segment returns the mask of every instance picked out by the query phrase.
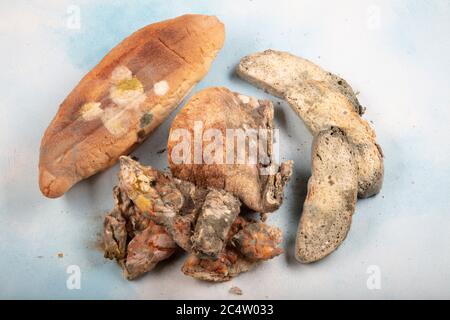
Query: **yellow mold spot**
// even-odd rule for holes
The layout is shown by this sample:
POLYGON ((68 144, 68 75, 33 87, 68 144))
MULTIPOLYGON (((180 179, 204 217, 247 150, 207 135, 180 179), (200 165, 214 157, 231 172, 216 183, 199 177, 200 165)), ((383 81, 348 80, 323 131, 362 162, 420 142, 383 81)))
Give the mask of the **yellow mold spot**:
POLYGON ((135 77, 134 78, 128 79, 123 80, 118 83, 116 87, 117 90, 126 91, 131 90, 136 91, 143 92, 143 86, 141 82, 135 77))
POLYGON ((140 210, 144 212, 152 212, 153 210, 153 206, 152 201, 148 199, 142 195, 138 195, 134 202, 138 208, 140 210))
POLYGON ((110 91, 110 96, 114 103, 121 105, 128 105, 137 101, 143 96, 144 92, 144 88, 141 82, 135 77, 131 78, 122 80, 112 87, 110 91))

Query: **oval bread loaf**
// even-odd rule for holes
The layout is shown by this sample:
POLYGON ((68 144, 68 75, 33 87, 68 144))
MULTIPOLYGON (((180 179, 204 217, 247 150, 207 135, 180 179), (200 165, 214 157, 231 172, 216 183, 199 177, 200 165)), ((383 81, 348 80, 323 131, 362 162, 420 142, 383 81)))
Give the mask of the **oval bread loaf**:
POLYGON ((224 26, 216 17, 203 15, 185 15, 177 18, 149 25, 132 34, 109 52, 78 84, 61 105, 56 115, 44 134, 41 143, 39 169, 39 182, 42 193, 49 198, 59 197, 76 183, 114 164, 120 156, 128 153, 148 136, 178 105, 194 85, 204 77, 216 55, 223 45, 224 39, 224 26))

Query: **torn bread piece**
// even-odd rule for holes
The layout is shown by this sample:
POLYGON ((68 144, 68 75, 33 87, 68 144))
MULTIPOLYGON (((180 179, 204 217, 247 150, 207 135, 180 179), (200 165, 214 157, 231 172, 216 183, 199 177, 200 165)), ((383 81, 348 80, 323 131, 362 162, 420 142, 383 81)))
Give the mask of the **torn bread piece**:
MULTIPOLYGON (((170 238, 186 251, 191 253, 183 268, 183 272, 195 278, 213 281, 225 281, 249 269, 258 262, 271 259, 284 251, 277 246, 281 243, 281 231, 277 228, 268 226, 264 223, 239 216, 241 202, 232 194, 224 190, 196 188, 192 183, 173 178, 168 174, 142 165, 128 157, 123 156, 120 160, 119 185, 125 194, 124 201, 119 201, 115 208, 134 208, 151 222, 161 226, 170 238)), ((118 248, 125 247, 117 236, 125 232, 127 219, 122 216, 117 219, 118 227, 112 226, 105 223, 105 231, 111 243, 107 252, 122 252, 118 248)), ((139 257, 146 256, 147 252, 141 250, 134 256, 129 242, 128 247, 128 256, 133 257, 139 257)), ((142 270, 145 266, 141 264, 133 265, 129 264, 127 271, 142 270)), ((138 246, 142 237, 145 242, 147 234, 143 233, 141 237, 134 240, 138 246)), ((108 215, 106 221, 113 220, 108 215)))
POLYGON ((105 217, 104 224, 103 243, 104 245, 105 257, 111 259, 116 259, 122 267, 124 275, 129 280, 134 279, 150 271, 160 262, 170 257, 176 251, 176 244, 166 230, 149 219, 145 217, 128 197, 119 187, 114 187, 113 192, 115 200, 115 208, 105 217))
POLYGON ((223 190, 216 190, 212 189, 206 196, 196 223, 195 231, 192 237, 192 249, 197 256, 213 259, 217 259, 224 248, 226 244, 228 234, 231 228, 232 224, 236 219, 240 212, 241 203, 235 196, 223 190))
POLYGON ((129 242, 127 250, 127 256, 124 262, 124 274, 127 279, 133 279, 151 270, 156 266, 158 262, 165 260, 171 256, 176 251, 176 245, 173 239, 167 232, 164 227, 150 221, 149 226, 137 235, 129 242))
POLYGON ((119 185, 130 198, 139 210, 147 217, 156 223, 165 227, 168 232, 179 246, 186 251, 190 252, 192 249, 192 243, 191 238, 193 234, 194 227, 206 196, 209 190, 195 187, 192 183, 173 178, 170 174, 160 171, 148 166, 143 166, 129 157, 123 156, 120 159, 119 185))
POLYGON ((232 194, 223 190, 198 188, 191 183, 174 178, 168 174, 140 164, 128 157, 122 156, 120 160, 121 166, 119 176, 120 187, 127 193, 139 209, 150 219, 158 224, 163 225, 178 245, 186 251, 193 252, 200 257, 207 257, 211 259, 217 259, 225 246, 230 228, 240 211, 241 202, 232 194))
POLYGON ((244 258, 236 249, 230 248, 226 248, 216 260, 204 259, 192 254, 187 258, 182 267, 182 272, 186 275, 199 280, 215 282, 221 282, 228 281, 242 273, 250 270, 255 266, 257 262, 251 261, 244 258))
POLYGON ((212 259, 202 258, 192 254, 187 258, 182 268, 183 273, 196 279, 207 281, 218 282, 228 281, 242 273, 250 270, 262 261, 271 259, 284 252, 278 246, 281 242, 281 230, 275 227, 271 227, 262 222, 249 219, 239 216, 234 222, 228 235, 227 245, 220 254, 217 259, 212 259))
POLYGON ((123 156, 120 160, 119 186, 114 188, 115 208, 105 217, 104 228, 104 241, 105 257, 118 260, 124 270, 124 275, 129 279, 133 279, 151 270, 158 262, 168 258, 175 251, 176 243, 191 254, 183 268, 184 273, 198 279, 213 281, 226 281, 239 274, 248 270, 260 261, 271 259, 284 251, 277 246, 281 243, 281 231, 264 223, 239 216, 241 203, 234 195, 223 190, 196 188, 193 184, 171 177, 170 175, 142 165, 128 157, 123 156))
POLYGON ((223 189, 234 194, 251 210, 262 213, 272 212, 279 208, 282 202, 284 188, 292 173, 292 161, 283 162, 280 166, 274 162, 273 139, 273 107, 271 102, 267 100, 260 100, 239 94, 222 87, 211 87, 196 93, 177 115, 172 123, 169 136, 168 151, 170 169, 175 177, 191 182, 200 187, 210 187, 218 189, 223 189), (200 133, 204 138, 195 138, 200 133))
POLYGON ((358 197, 363 198, 372 196, 378 193, 382 186, 384 170, 383 161, 383 155, 380 147, 376 142, 375 132, 362 117, 363 110, 354 92, 345 80, 323 69, 307 60, 285 52, 270 50, 266 51, 249 55, 241 59, 236 71, 239 76, 260 88, 276 96, 286 100, 291 107, 304 122, 313 135, 332 126, 336 126, 344 130, 350 142, 354 144, 357 150, 356 154, 358 165, 358 197))
POLYGON ((341 129, 335 127, 328 130, 322 131, 314 138, 311 156, 312 164, 312 175, 308 182, 308 190, 299 224, 296 242, 296 258, 303 263, 310 263, 321 259, 333 252, 344 240, 350 228, 353 214, 356 206, 358 185, 358 169, 354 147, 348 140, 345 134, 341 129))
POLYGON ((239 252, 247 259, 251 261, 259 261, 271 259, 283 253, 283 249, 276 247, 282 242, 282 233, 280 229, 276 227, 270 226, 260 221, 256 221, 247 223, 230 239, 234 247, 238 248, 239 252))

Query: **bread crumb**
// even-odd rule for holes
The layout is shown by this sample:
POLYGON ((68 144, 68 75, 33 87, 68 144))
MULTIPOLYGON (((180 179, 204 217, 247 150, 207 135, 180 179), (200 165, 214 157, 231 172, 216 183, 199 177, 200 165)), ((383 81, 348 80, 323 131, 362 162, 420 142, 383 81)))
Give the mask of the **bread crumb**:
POLYGON ((235 286, 234 286, 230 288, 229 292, 232 294, 238 295, 242 295, 243 293, 243 292, 239 287, 235 286))

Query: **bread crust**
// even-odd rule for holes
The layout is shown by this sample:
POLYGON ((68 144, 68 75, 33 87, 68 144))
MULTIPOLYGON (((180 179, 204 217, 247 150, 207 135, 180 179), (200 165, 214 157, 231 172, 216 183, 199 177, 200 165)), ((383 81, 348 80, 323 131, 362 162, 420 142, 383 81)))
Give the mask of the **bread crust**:
POLYGON ((224 25, 215 17, 203 15, 185 15, 176 18, 149 25, 135 32, 110 51, 79 83, 62 103, 56 115, 47 129, 41 141, 39 171, 39 184, 43 195, 53 198, 61 196, 77 182, 109 167, 115 163, 120 156, 128 153, 148 136, 178 105, 194 85, 204 77, 217 53, 222 48, 224 40, 224 25))

